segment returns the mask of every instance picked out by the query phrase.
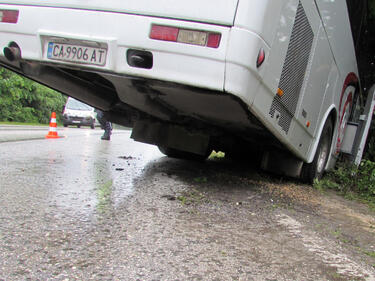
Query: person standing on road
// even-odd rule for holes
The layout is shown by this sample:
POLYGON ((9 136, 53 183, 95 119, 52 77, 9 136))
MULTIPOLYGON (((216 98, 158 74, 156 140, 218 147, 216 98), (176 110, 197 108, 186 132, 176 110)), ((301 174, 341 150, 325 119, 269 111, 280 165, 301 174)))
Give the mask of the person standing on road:
POLYGON ((103 140, 110 140, 110 138, 112 131, 112 123, 107 120, 104 116, 104 115, 103 111, 102 111, 98 109, 94 110, 97 112, 97 119, 99 122, 102 128, 103 130, 104 128, 104 133, 101 138, 103 140))

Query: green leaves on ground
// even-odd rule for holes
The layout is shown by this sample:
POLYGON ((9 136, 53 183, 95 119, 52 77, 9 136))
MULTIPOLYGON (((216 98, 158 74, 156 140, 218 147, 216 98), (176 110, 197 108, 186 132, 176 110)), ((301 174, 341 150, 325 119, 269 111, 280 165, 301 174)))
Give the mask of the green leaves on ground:
POLYGON ((42 85, 14 73, 4 68, 0 68, 0 121, 12 121, 17 122, 40 123, 45 124, 49 123, 52 111, 56 112, 59 120, 61 117, 61 112, 66 101, 66 97, 59 93, 42 85))

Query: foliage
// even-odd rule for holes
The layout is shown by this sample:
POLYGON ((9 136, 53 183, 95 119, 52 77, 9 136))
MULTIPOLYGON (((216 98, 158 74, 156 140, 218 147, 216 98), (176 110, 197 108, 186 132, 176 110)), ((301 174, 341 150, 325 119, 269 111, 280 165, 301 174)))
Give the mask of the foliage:
POLYGON ((4 68, 0 68, 0 121, 9 121, 48 124, 50 120, 51 112, 56 111, 58 120, 61 120, 61 112, 66 101, 66 97, 59 93, 42 85, 14 73, 4 68))
POLYGON ((321 189, 332 189, 340 192, 346 195, 354 195, 354 197, 358 197, 365 200, 371 205, 375 206, 375 162, 367 160, 363 160, 358 168, 355 165, 342 163, 338 165, 336 169, 329 173, 321 180, 314 183, 314 187, 321 189))
POLYGON ((213 150, 209 157, 209 159, 221 159, 225 157, 225 153, 220 151, 216 152, 217 151, 213 150))
POLYGON ((375 19, 375 0, 370 0, 368 1, 369 17, 371 19, 375 19))
POLYGON ((375 119, 373 115, 371 125, 369 132, 368 138, 366 143, 364 158, 375 162, 375 119))

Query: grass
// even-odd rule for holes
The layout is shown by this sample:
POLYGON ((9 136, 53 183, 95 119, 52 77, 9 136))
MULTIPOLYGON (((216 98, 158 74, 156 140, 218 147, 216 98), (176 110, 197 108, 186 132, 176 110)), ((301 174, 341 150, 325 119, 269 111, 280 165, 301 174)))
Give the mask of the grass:
POLYGON ((343 190, 343 184, 339 184, 333 180, 326 177, 322 179, 322 180, 314 182, 314 187, 318 190, 323 193, 327 190, 332 190, 336 191, 345 198, 349 200, 356 201, 365 204, 369 207, 369 209, 375 212, 375 196, 371 194, 367 193, 360 193, 350 189, 350 188, 346 190, 343 190))
MULTIPOLYGON (((363 251, 364 254, 370 257, 375 259, 375 251, 363 251)), ((373 266, 372 267, 375 269, 375 263, 371 265, 373 266)))
POLYGON ((368 256, 373 257, 371 258, 375 258, 375 251, 364 251, 364 253, 368 256))
POLYGON ((195 181, 193 182, 200 183, 207 183, 208 181, 207 177, 197 177, 193 179, 195 181))
POLYGON ((370 197, 366 195, 362 195, 354 193, 351 193, 344 196, 348 199, 353 200, 366 204, 371 210, 375 212, 375 196, 371 197, 370 197))
POLYGON ((188 205, 200 203, 206 201, 204 202, 208 202, 208 201, 204 194, 199 191, 195 189, 192 189, 192 190, 181 193, 181 195, 177 196, 177 200, 179 200, 180 201, 182 205, 188 205))
POLYGON ((97 208, 100 213, 105 213, 109 207, 111 203, 111 198, 113 181, 112 180, 108 180, 100 186, 98 187, 97 191, 97 195, 98 201, 97 208))
POLYGON ((364 203, 372 210, 375 211, 375 163, 364 159, 358 167, 351 165, 339 163, 338 167, 334 170, 326 174, 323 179, 314 182, 314 187, 318 190, 323 192, 326 190, 334 190, 348 199, 364 203))
MULTIPOLYGON (((2 121, 1 120, 0 125, 16 125, 33 126, 49 126, 49 124, 32 123, 16 122, 6 122, 2 121)), ((62 124, 61 125, 62 127, 62 124)))
POLYGON ((337 191, 340 194, 346 199, 362 203, 368 206, 368 207, 371 211, 375 212, 375 197, 367 194, 359 194, 353 191, 342 191, 332 187, 332 183, 328 180, 322 179, 324 180, 319 181, 319 183, 314 184, 314 188, 315 188, 324 193, 324 191, 329 189, 337 191))

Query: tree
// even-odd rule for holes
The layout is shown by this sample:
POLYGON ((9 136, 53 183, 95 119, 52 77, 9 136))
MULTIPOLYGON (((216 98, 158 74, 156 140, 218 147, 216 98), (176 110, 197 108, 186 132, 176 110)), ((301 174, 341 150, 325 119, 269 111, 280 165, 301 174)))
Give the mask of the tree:
POLYGON ((7 121, 26 122, 47 124, 50 120, 50 116, 52 111, 56 112, 58 116, 58 120, 61 120, 61 112, 66 101, 66 97, 59 93, 42 85, 16 74, 4 68, 0 68, 0 121, 7 121))

